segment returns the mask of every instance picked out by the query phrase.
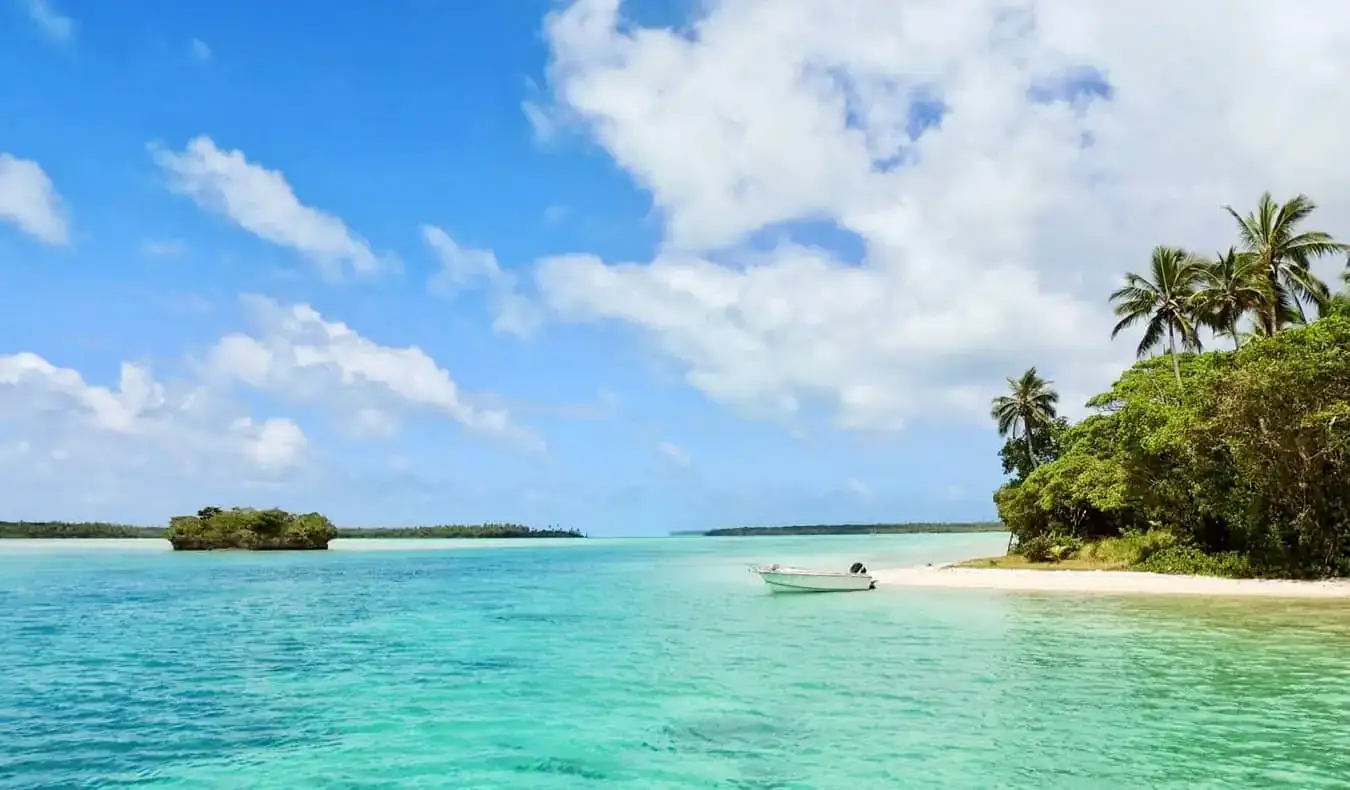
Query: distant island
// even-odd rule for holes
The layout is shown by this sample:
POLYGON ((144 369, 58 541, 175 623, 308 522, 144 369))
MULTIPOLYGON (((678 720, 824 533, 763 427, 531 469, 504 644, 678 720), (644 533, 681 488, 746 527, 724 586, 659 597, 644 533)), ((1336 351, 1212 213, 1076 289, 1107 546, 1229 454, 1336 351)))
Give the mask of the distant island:
POLYGON ((318 513, 294 514, 278 509, 258 510, 251 508, 231 508, 205 507, 192 516, 178 516, 171 518, 169 527, 164 536, 176 551, 232 549, 257 550, 325 550, 332 539, 337 536, 337 530, 326 517, 318 513))
POLYGON ((700 534, 713 537, 732 536, 819 535, 899 534, 940 533, 982 533, 1007 531, 1000 522, 972 522, 968 523, 920 523, 874 524, 806 525, 766 527, 751 527, 747 526, 715 529, 700 533, 686 531, 675 534, 685 535, 700 534))
POLYGON ((248 508, 221 509, 205 507, 195 515, 173 517, 169 527, 131 525, 106 522, 70 522, 0 521, 0 539, 167 539, 183 550, 214 548, 286 548, 307 549, 324 548, 331 539, 431 538, 474 539, 526 538, 586 538, 585 534, 575 529, 537 528, 511 523, 490 523, 474 525, 443 525, 404 527, 337 528, 319 514, 294 515, 275 509, 261 511, 248 508), (320 544, 311 528, 317 521, 307 516, 318 516, 335 532, 320 544), (284 540, 270 531, 276 523, 283 523, 284 540), (256 534, 252 526, 261 525, 262 532, 256 534), (297 537, 296 529, 309 537, 297 537), (223 514, 226 518, 217 522, 216 517, 223 514))
POLYGON ((476 525, 446 525, 384 528, 344 528, 338 530, 338 537, 356 539, 387 538, 448 538, 452 539, 545 538, 585 538, 586 534, 574 529, 546 528, 542 529, 509 523, 488 523, 476 525))
POLYGON ((165 527, 139 526, 102 522, 66 522, 0 521, 0 540, 9 539, 126 539, 165 538, 165 527))

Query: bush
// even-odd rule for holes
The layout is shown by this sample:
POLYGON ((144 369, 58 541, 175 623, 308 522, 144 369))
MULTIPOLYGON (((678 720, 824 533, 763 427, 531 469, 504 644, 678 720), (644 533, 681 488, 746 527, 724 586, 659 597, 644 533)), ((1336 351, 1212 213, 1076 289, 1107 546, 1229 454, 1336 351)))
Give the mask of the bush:
POLYGON ((1151 554, 1148 558, 1134 565, 1133 570, 1170 574, 1215 576, 1237 578, 1250 578, 1255 574, 1247 557, 1236 552, 1226 552, 1215 554, 1207 554, 1195 547, 1178 545, 1159 549, 1151 554))
POLYGON ((1095 561, 1107 566, 1131 567, 1145 561, 1158 551, 1181 545, 1182 541, 1174 532, 1162 529, 1154 529, 1147 532, 1131 530, 1116 538, 1106 538, 1087 544, 1080 553, 1081 558, 1095 561))
POLYGON ((1019 542, 1017 552, 1031 562, 1059 562, 1072 557, 1082 548, 1082 542, 1073 536, 1057 535, 1038 535, 1019 542))
POLYGON ((1051 554, 1055 561, 1061 561, 1074 557, 1083 547, 1083 542, 1077 538, 1070 536, 1058 536, 1054 538, 1051 548, 1051 554))
POLYGON ((1038 535, 1019 542, 1017 552, 1031 562, 1050 562, 1052 558, 1053 539, 1047 535, 1038 535))

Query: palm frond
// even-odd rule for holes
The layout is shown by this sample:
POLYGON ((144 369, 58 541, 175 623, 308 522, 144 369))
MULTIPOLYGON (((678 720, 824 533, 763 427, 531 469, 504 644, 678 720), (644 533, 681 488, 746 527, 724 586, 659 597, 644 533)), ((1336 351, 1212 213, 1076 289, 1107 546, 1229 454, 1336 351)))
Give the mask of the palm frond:
POLYGON ((1148 355, 1151 350, 1161 344, 1166 332, 1166 320, 1162 314, 1154 314, 1146 325, 1144 335, 1137 348, 1137 357, 1142 358, 1148 355))
POLYGON ((1238 221, 1240 242, 1244 252, 1257 261, 1260 274, 1268 283, 1263 303, 1258 307, 1258 321, 1264 334, 1273 333, 1295 316, 1304 317, 1304 302, 1316 305, 1321 312, 1330 297, 1330 289, 1311 272, 1311 263, 1316 258, 1350 251, 1350 247, 1337 241, 1324 231, 1300 230, 1299 226, 1309 218, 1317 206, 1307 195, 1298 194, 1282 204, 1278 203, 1267 192, 1262 194, 1254 211, 1244 217, 1229 207, 1224 208, 1238 221))

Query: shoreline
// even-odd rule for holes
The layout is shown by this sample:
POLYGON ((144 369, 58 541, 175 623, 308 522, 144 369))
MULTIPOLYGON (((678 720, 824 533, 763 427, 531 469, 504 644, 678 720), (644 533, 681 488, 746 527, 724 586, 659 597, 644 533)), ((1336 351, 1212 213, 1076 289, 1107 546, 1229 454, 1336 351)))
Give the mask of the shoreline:
POLYGON ((1186 576, 1122 570, 1074 570, 990 569, 944 566, 884 569, 871 572, 879 588, 973 589, 1018 592, 1087 593, 1141 595, 1192 595, 1216 597, 1260 597, 1314 599, 1333 599, 1350 598, 1350 580, 1311 581, 1270 579, 1238 579, 1202 576, 1186 576))

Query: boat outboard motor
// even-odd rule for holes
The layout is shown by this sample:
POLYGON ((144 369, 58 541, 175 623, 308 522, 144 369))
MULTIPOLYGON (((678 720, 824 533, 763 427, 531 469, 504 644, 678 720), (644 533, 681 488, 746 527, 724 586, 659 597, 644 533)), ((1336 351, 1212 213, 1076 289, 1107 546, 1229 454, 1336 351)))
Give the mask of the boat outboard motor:
POLYGON ((867 568, 860 562, 856 562, 850 567, 849 572, 852 574, 867 574, 867 568))

